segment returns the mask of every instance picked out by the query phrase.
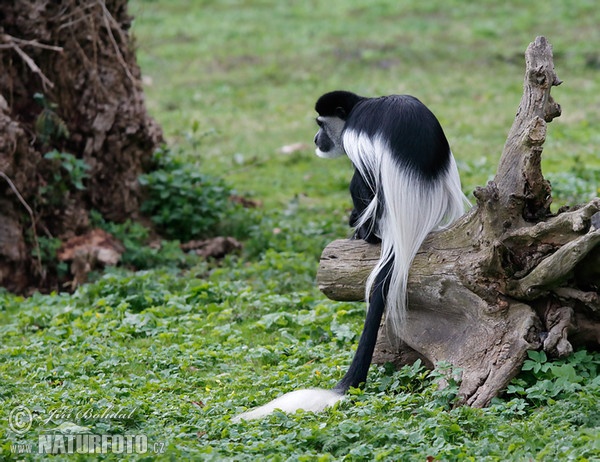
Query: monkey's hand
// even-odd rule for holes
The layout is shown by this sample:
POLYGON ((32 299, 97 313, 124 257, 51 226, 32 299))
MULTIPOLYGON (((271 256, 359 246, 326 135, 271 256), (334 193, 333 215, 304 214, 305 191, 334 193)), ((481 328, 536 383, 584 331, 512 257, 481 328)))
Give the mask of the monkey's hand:
POLYGON ((356 229, 351 239, 361 239, 371 244, 377 244, 381 243, 381 238, 379 237, 373 232, 372 227, 366 224, 356 229))

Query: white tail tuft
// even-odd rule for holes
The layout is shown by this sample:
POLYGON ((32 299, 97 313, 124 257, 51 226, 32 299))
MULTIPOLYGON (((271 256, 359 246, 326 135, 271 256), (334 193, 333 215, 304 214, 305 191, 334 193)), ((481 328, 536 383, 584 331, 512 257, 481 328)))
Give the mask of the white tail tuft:
POLYGON ((236 423, 242 420, 251 420, 263 417, 271 413, 277 409, 287 413, 291 413, 300 409, 313 412, 319 412, 331 406, 343 398, 343 394, 332 390, 318 389, 301 389, 283 395, 262 406, 235 416, 231 421, 236 423))

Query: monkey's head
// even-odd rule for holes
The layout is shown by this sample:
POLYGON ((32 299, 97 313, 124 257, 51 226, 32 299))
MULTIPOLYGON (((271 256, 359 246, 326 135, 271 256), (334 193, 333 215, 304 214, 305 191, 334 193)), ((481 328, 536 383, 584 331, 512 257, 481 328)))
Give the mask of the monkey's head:
POLYGON ((347 119, 355 105, 364 98, 353 93, 345 91, 334 91, 323 95, 318 100, 315 106, 315 110, 319 114, 316 119, 319 129, 314 139, 316 146, 316 152, 317 156, 325 158, 333 158, 345 155, 342 142, 342 134, 347 119))

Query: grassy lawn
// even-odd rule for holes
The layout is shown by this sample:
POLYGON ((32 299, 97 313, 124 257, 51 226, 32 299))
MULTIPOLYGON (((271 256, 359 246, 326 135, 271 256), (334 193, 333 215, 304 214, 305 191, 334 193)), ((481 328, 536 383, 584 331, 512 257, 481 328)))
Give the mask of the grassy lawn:
MULTIPOLYGON (((505 394, 486 409, 452 408, 457 384, 439 391, 436 376, 417 365, 397 371, 372 365, 367 386, 323 414, 275 415, 255 422, 231 424, 231 416, 296 388, 331 387, 342 377, 355 349, 364 315, 363 304, 330 302, 314 286, 318 258, 325 243, 348 234, 346 223, 350 200, 347 189, 352 170, 348 160, 321 160, 313 154, 314 102, 325 91, 344 88, 368 96, 395 93, 413 93, 439 117, 456 157, 466 194, 492 177, 521 96, 524 69, 523 52, 536 35, 545 35, 554 46, 557 74, 565 83, 552 91, 564 114, 549 125, 543 168, 552 181, 557 204, 580 202, 600 193, 600 9, 594 0, 532 2, 402 1, 331 1, 321 2, 133 0, 130 9, 149 110, 161 125, 176 158, 194 171, 221 177, 238 192, 263 204, 227 225, 244 239, 245 251, 216 264, 181 255, 172 244, 146 271, 111 270, 72 294, 36 295, 27 299, 0 292, 0 460, 46 459, 47 455, 17 454, 15 443, 36 446, 41 435, 77 433, 143 435, 149 444, 146 453, 126 456, 133 460, 383 460, 541 460, 600 460, 600 354, 582 351, 566 360, 551 363, 535 351, 505 394), (22 405, 34 416, 31 428, 21 433, 8 424, 22 405), (303 143, 292 153, 282 153, 282 146, 303 143)), ((57 456, 51 460, 90 460, 90 454, 57 456)), ((94 457, 118 461, 125 456, 111 453, 94 457)), ((121 230, 131 236, 139 229, 121 230)))
POLYGON ((145 88, 151 112, 159 119, 170 141, 188 142, 193 121, 200 127, 194 139, 200 146, 188 153, 205 170, 223 175, 240 190, 255 193, 270 205, 278 205, 301 193, 321 203, 331 202, 331 175, 337 187, 346 182, 350 167, 339 162, 326 164, 311 156, 314 131, 314 101, 325 91, 342 88, 371 96, 393 93, 408 93, 417 96, 430 107, 442 122, 457 159, 464 164, 463 181, 467 193, 493 174, 522 92, 523 52, 536 35, 545 35, 554 46, 558 75, 565 83, 553 91, 565 114, 550 127, 545 156, 546 172, 562 172, 575 166, 574 154, 582 156, 590 166, 600 167, 596 149, 600 114, 597 107, 600 29, 595 1, 547 2, 539 6, 520 1, 471 3, 462 1, 394 2, 351 1, 301 2, 293 5, 283 2, 132 2, 141 68, 153 83, 145 88), (281 146, 298 142, 306 143, 308 148, 291 157, 279 154, 281 146))

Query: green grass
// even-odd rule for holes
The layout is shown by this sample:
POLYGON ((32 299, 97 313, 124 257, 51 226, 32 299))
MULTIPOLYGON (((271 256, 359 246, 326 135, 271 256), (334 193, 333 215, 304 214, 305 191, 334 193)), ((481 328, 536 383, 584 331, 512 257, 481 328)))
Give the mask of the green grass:
MULTIPOLYGON (((314 102, 324 92, 342 87, 366 95, 410 93, 424 101, 440 118, 459 164, 466 193, 492 177, 521 95, 525 47, 538 35, 546 35, 554 47, 557 72, 565 84, 552 90, 564 113, 549 126, 543 169, 556 179, 557 202, 584 201, 597 191, 600 175, 598 95, 600 91, 600 12, 595 1, 562 2, 366 1, 313 2, 137 0, 130 2, 139 60, 146 82, 147 105, 162 127, 179 160, 201 173, 224 178, 229 186, 264 203, 262 208, 228 225, 244 236, 245 252, 219 263, 206 263, 168 247, 171 260, 149 250, 130 255, 130 260, 172 261, 169 265, 135 273, 116 268, 72 294, 34 295, 26 300, 0 291, 0 460, 45 459, 43 455, 22 456, 11 451, 15 443, 36 444, 39 435, 86 427, 92 434, 142 434, 148 437, 149 452, 130 459, 161 460, 424 460, 428 455, 440 460, 600 460, 599 354, 581 352, 565 361, 552 363, 534 352, 520 376, 512 382, 506 394, 484 410, 452 406, 457 384, 439 391, 435 376, 417 365, 397 372, 373 365, 366 386, 323 414, 274 415, 258 422, 230 424, 232 415, 299 387, 330 387, 343 375, 354 351, 364 315, 363 304, 328 302, 313 284, 319 255, 328 241, 347 235, 348 184, 352 171, 348 161, 317 159, 313 152, 314 102), (35 416, 30 430, 20 436, 7 423, 17 405, 26 406, 35 416), (291 154, 281 154, 280 147, 300 142, 307 146, 291 154), (124 410, 121 417, 98 418, 112 408, 124 410)), ((132 242, 142 241, 146 232, 131 224, 113 228, 132 242)), ((61 456, 65 460, 90 460, 89 454, 61 456)), ((114 461, 123 457, 109 454, 96 457, 114 461)))
POLYGON ((272 207, 294 195, 305 194, 319 202, 329 202, 331 175, 337 185, 347 178, 350 166, 342 161, 326 163, 312 157, 312 139, 315 130, 313 105, 320 94, 341 87, 366 95, 409 93, 421 98, 441 120, 459 163, 468 164, 463 173, 464 189, 469 192, 492 176, 520 98, 524 68, 523 51, 536 35, 546 35, 554 46, 558 75, 565 83, 553 91, 565 114, 550 126, 545 155, 545 170, 558 173, 573 166, 573 154, 582 153, 591 167, 600 168, 597 104, 600 30, 597 26, 600 15, 593 1, 564 2, 557 0, 539 5, 521 1, 497 2, 434 1, 414 2, 396 0, 387 2, 356 1, 300 2, 171 2, 137 1, 132 8, 138 19, 133 26, 140 46, 138 55, 144 74, 152 79, 152 85, 146 87, 150 111, 155 114, 171 141, 184 142, 194 120, 204 135, 197 150, 188 153, 206 172, 222 174, 239 189, 257 194, 272 207), (294 156, 279 155, 280 146, 303 141, 308 147, 294 156))
MULTIPOLYGON (((600 356, 582 352, 565 361, 549 364, 542 355, 533 353, 520 377, 510 385, 507 397, 496 400, 489 409, 452 408, 457 384, 438 390, 435 374, 429 374, 418 364, 395 372, 385 367, 373 367, 366 389, 357 390, 335 408, 320 414, 300 413, 289 416, 279 413, 258 422, 231 424, 230 417, 247 407, 265 402, 282 392, 308 386, 330 387, 340 378, 351 356, 349 345, 355 340, 364 311, 361 305, 325 301, 312 286, 312 268, 291 252, 267 252, 260 261, 249 263, 229 261, 221 268, 210 271, 201 263, 183 277, 174 270, 156 270, 134 274, 113 270, 94 283, 79 289, 74 295, 33 296, 27 300, 1 293, 0 332, 3 338, 0 367, 0 417, 4 422, 18 405, 26 406, 34 414, 33 426, 23 436, 6 427, 0 429, 0 457, 18 459, 11 451, 15 443, 36 444, 38 436, 69 431, 78 426, 93 434, 144 434, 149 440, 149 460, 421 460, 430 455, 442 460, 594 460, 600 456, 598 398, 600 391, 600 356), (112 409, 120 410, 121 417, 101 418, 112 409)), ((86 460, 86 456, 68 456, 63 460, 86 460)))

